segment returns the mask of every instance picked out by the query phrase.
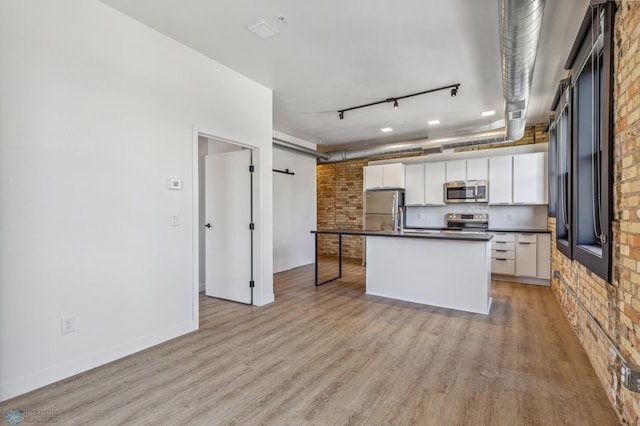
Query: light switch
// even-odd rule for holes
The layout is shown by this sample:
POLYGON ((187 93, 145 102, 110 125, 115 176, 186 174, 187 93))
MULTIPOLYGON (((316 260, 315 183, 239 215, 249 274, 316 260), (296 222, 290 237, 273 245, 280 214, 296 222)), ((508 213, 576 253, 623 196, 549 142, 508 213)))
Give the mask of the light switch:
POLYGON ((168 188, 174 190, 181 190, 182 188, 181 180, 176 178, 172 178, 168 179, 168 188))
POLYGON ((180 216, 177 214, 172 214, 169 219, 170 221, 170 226, 180 226, 180 216))

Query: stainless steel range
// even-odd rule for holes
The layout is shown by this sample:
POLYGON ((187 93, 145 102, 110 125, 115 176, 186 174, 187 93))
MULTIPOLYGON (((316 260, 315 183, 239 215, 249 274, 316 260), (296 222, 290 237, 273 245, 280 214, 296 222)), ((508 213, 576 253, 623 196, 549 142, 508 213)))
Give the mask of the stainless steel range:
POLYGON ((442 231, 449 232, 462 232, 485 233, 488 227, 489 215, 486 213, 474 214, 450 213, 445 215, 446 226, 442 231))

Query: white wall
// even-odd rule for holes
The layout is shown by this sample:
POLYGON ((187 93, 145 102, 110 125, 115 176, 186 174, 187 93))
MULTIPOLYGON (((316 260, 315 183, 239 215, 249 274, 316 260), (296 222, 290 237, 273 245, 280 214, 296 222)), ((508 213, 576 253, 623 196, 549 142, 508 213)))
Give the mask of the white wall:
MULTIPOLYGON (((273 153, 273 168, 280 170, 290 169, 296 175, 287 175, 274 172, 273 176, 274 230, 273 240, 274 246, 274 272, 279 272, 314 262, 314 239, 310 231, 316 229, 316 158, 275 147, 273 153)), ((315 149, 316 145, 278 132, 274 132, 274 137, 311 149, 315 149)))
POLYGON ((198 144, 193 129, 258 148, 259 211, 255 226, 258 231, 257 304, 272 302, 272 100, 271 91, 94 0, 19 1, 0 0, 0 245, 0 396, 3 400, 161 342, 197 328, 198 243, 194 227, 197 180, 194 176, 198 144), (66 315, 76 315, 77 332, 60 335, 60 317, 66 315), (176 192, 165 188, 167 177, 182 178, 184 189, 176 192), (170 214, 180 214, 181 226, 169 226, 170 214))

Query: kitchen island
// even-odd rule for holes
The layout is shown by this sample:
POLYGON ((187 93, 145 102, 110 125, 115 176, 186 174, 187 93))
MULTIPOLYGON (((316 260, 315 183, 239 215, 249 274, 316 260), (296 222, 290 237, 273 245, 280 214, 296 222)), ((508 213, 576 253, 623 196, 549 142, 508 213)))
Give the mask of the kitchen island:
POLYGON ((342 235, 353 235, 366 236, 367 263, 366 270, 366 293, 373 295, 482 314, 488 314, 491 306, 491 235, 482 233, 418 232, 408 230, 402 231, 375 231, 330 229, 313 231, 316 235, 316 269, 317 267, 317 242, 318 234, 336 234, 341 239, 342 235))

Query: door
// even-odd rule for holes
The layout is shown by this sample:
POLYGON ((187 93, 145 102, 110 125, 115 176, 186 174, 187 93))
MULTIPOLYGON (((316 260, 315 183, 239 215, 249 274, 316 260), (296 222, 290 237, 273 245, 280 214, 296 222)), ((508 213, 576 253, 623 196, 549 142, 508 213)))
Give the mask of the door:
POLYGON ((294 253, 292 253, 293 229, 293 176, 275 172, 273 176, 273 272, 275 273, 291 269, 292 259, 294 253))
POLYGON ((251 293, 250 282, 252 278, 252 237, 250 227, 252 217, 251 210, 251 175, 249 168, 251 161, 251 152, 248 148, 240 150, 205 156, 205 177, 206 181, 205 222, 208 226, 206 230, 206 295, 243 303, 251 304, 251 293))

